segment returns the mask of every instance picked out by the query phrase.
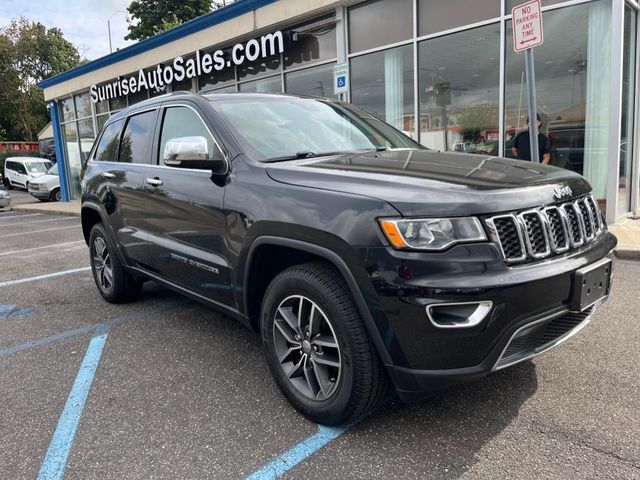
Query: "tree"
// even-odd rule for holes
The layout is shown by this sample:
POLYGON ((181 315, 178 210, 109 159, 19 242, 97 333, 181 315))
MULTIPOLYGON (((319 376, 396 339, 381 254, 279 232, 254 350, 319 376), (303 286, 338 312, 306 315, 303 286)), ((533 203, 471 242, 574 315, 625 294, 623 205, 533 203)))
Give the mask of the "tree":
POLYGON ((5 130, 7 138, 14 140, 36 141, 38 132, 49 122, 43 93, 36 85, 43 80, 75 67, 80 61, 79 53, 75 46, 65 39, 61 30, 56 28, 47 29, 43 24, 30 21, 22 17, 11 21, 9 25, 0 30, 0 129, 5 130))
POLYGON ((133 0, 127 9, 131 18, 128 27, 129 33, 124 39, 131 40, 143 40, 151 37, 161 32, 176 26, 221 7, 222 1, 202 0, 133 0))

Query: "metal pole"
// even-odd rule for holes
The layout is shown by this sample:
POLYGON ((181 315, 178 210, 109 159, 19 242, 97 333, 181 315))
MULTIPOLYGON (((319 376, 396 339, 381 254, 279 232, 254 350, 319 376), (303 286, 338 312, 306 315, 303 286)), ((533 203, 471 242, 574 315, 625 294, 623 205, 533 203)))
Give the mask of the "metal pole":
POLYGON ((534 58, 533 49, 531 48, 525 50, 525 74, 527 82, 528 96, 528 105, 529 127, 531 161, 539 163, 540 162, 539 153, 538 136, 537 117, 537 109, 536 90, 535 79, 534 58))
POLYGON ((107 20, 108 26, 108 31, 109 41, 110 53, 112 53, 112 42, 111 38, 110 23, 110 19, 107 20))

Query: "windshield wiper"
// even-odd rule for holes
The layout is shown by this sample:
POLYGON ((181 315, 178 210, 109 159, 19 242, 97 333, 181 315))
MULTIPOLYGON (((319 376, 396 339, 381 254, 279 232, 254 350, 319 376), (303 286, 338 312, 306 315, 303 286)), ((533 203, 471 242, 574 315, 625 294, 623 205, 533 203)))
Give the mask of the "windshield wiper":
POLYGON ((270 163, 291 160, 311 158, 321 157, 340 154, 349 153, 353 152, 343 151, 325 152, 317 153, 310 151, 301 151, 293 155, 278 157, 271 158, 261 161, 264 163, 270 163))

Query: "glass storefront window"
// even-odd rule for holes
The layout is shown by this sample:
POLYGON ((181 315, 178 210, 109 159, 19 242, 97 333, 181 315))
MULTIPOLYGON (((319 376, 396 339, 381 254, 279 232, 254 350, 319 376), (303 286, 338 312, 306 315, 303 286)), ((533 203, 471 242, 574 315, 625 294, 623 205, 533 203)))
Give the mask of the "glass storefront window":
POLYGON ((69 98, 63 99, 60 102, 61 122, 65 122, 76 119, 74 107, 73 100, 70 96, 69 98))
POLYGON ((109 117, 109 115, 107 114, 105 115, 101 115, 97 116, 97 125, 98 131, 100 131, 106 122, 109 117))
POLYGON ((637 11, 626 4, 624 15, 623 73, 620 152, 620 164, 619 171, 617 216, 621 216, 631 211, 631 169, 633 157, 634 143, 634 107, 636 102, 635 89, 635 69, 637 22, 637 11))
POLYGON ((127 97, 128 101, 128 105, 131 106, 141 101, 145 100, 149 98, 148 94, 149 94, 147 89, 141 91, 139 90, 132 94, 130 93, 127 97))
POLYGON ((279 75, 277 76, 244 83, 238 85, 240 92, 247 93, 282 93, 282 85, 281 78, 279 75))
POLYGON ((413 0, 377 0, 348 8, 348 16, 349 40, 349 51, 352 53, 399 42, 411 38, 413 34, 413 0))
POLYGON ((288 36, 291 40, 286 46, 284 54, 284 62, 285 68, 295 66, 332 59, 337 56, 336 45, 336 27, 333 19, 329 17, 295 27, 288 31, 288 36))
POLYGON ((95 105, 96 112, 97 114, 108 113, 109 111, 109 106, 108 101, 100 101, 102 102, 97 102, 95 105))
POLYGON ((92 115, 91 101, 88 91, 75 96, 75 106, 76 110, 77 118, 84 118, 91 117, 92 115))
POLYGON ((238 75, 239 80, 247 80, 257 76, 272 74, 280 70, 280 58, 277 54, 272 56, 268 57, 251 62, 246 62, 237 67, 238 75))
POLYGON ((333 74, 334 64, 333 63, 288 73, 285 76, 286 92, 296 94, 337 99, 337 97, 334 93, 333 82, 333 74))
MULTIPOLYGON (((527 2, 525 0, 506 0, 506 13, 507 15, 511 14, 512 8, 527 2)), ((568 0, 541 0, 542 7, 562 3, 568 0)), ((545 19, 546 22, 546 16, 545 19)))
MULTIPOLYGON (((546 12, 544 17, 545 43, 535 49, 535 61, 538 111, 542 121, 541 132, 549 138, 551 156, 550 164, 569 169, 584 175, 591 184, 598 199, 606 199, 607 167, 607 151, 609 132, 611 49, 612 8, 610 0, 601 0, 546 12)), ((512 156, 513 140, 516 134, 527 128, 527 95, 524 74, 524 53, 513 53, 511 20, 507 24, 506 52, 505 129, 505 156, 512 156)))
POLYGON ((238 91, 236 86, 237 85, 233 84, 228 86, 206 92, 207 94, 212 93, 212 94, 221 93, 234 93, 238 91))
MULTIPOLYGON (((215 87, 216 88, 230 83, 235 82, 235 67, 233 66, 223 68, 223 69, 219 71, 214 69, 213 68, 210 74, 203 74, 198 79, 199 85, 199 89, 204 90, 208 90, 215 87)), ((226 58, 231 58, 231 50, 229 49, 224 50, 226 58)), ((173 91, 176 91, 175 84, 173 91)))
POLYGON ((500 6, 501 0, 418 0, 418 31, 420 36, 427 35, 495 18, 500 17, 500 6))
POLYGON ((500 24, 493 24, 419 42, 418 51, 420 118, 420 141, 424 145, 435 150, 498 155, 499 123, 500 24))
POLYGON ((352 103, 366 110, 382 119, 408 135, 412 135, 414 131, 413 59, 413 49, 412 45, 405 46, 356 57, 351 59, 351 97, 352 103))
POLYGON ((114 111, 122 109, 127 107, 127 98, 124 96, 120 97, 119 97, 109 100, 110 108, 111 112, 113 113, 114 111))

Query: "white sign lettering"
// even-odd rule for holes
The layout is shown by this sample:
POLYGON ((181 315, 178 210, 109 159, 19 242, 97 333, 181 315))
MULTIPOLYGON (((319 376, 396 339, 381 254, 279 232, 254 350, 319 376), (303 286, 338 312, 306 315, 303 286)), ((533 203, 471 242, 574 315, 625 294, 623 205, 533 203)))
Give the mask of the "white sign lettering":
POLYGON ((284 49, 284 41, 282 32, 278 31, 264 35, 258 39, 253 39, 243 44, 236 44, 231 48, 229 58, 225 58, 225 51, 219 50, 208 53, 203 53, 198 50, 193 58, 186 59, 181 56, 176 57, 173 61, 165 65, 158 65, 154 68, 146 70, 140 69, 137 73, 125 78, 120 77, 110 82, 100 85, 92 85, 90 89, 91 101, 95 103, 146 90, 155 89, 160 89, 167 85, 187 79, 240 65, 247 61, 251 61, 282 53, 284 49))
POLYGON ((518 52, 541 45, 544 39, 543 34, 543 26, 540 0, 534 0, 527 3, 517 6, 512 9, 512 16, 514 51, 518 52))

